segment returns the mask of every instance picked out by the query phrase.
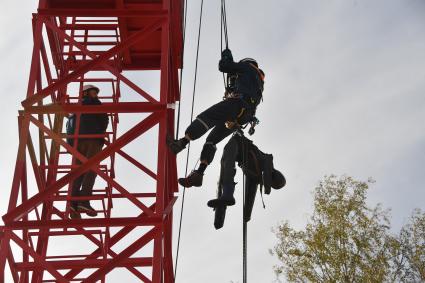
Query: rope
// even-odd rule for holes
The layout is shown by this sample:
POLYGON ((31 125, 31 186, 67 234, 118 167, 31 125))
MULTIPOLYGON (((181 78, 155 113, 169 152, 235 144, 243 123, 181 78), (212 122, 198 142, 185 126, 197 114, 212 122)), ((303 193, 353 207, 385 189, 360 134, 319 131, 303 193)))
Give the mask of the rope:
MULTIPOLYGON (((227 50, 229 46, 228 39, 228 35, 227 20, 227 16, 225 0, 221 0, 221 35, 222 33, 221 39, 223 35, 224 32, 224 35, 226 48, 227 50)), ((222 45, 221 47, 223 47, 222 45)))
POLYGON ((242 131, 241 129, 242 139, 241 137, 242 143, 242 157, 243 171, 242 169, 243 175, 243 222, 243 241, 242 239, 243 245, 243 283, 247 283, 247 231, 246 212, 246 207, 245 209, 246 201, 246 188, 245 183, 246 179, 245 172, 248 168, 245 157, 246 156, 246 152, 244 136, 242 131))
MULTIPOLYGON (((201 2, 199 22, 197 48, 195 64, 195 70, 193 90, 192 96, 191 117, 191 123, 193 120, 194 105, 195 99, 196 90, 197 74, 198 66, 200 39, 202 22, 203 8, 203 0, 201 2)), ((174 280, 176 279, 177 271, 178 260, 180 244, 183 215, 185 195, 185 191, 186 189, 185 187, 183 188, 182 201, 180 217, 179 228, 177 244, 177 248, 175 265, 174 276, 174 280)), ((190 151, 190 144, 189 142, 188 149, 186 159, 185 176, 187 176, 189 159, 190 151)))
MULTIPOLYGON (((185 10, 183 11, 182 11, 184 15, 184 19, 182 24, 183 26, 182 42, 183 42, 182 48, 181 59, 181 63, 182 67, 180 71, 179 91, 180 97, 180 102, 181 100, 183 76, 184 56, 185 42, 187 15, 187 0, 185 0, 183 9, 185 10)), ((179 102, 178 108, 176 132, 176 139, 177 139, 179 135, 180 121, 181 107, 181 103, 179 102)))
MULTIPOLYGON (((220 49, 222 52, 223 48, 223 33, 224 35, 226 49, 228 49, 229 44, 228 43, 228 38, 227 19, 227 15, 226 11, 225 0, 221 0, 221 6, 220 33, 220 49)), ((224 72, 222 72, 224 86, 226 90, 228 84, 225 77, 224 72)))

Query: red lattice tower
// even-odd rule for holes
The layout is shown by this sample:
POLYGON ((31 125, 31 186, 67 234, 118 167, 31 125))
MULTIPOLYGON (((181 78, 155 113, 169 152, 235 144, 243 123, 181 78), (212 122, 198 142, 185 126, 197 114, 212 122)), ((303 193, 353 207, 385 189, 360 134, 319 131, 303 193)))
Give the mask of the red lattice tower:
POLYGON ((7 214, 3 216, 4 226, 0 227, 1 248, 0 261, 0 280, 18 282, 118 282, 119 278, 124 282, 174 282, 172 256, 172 214, 178 188, 176 180, 176 160, 165 145, 166 134, 174 134, 174 103, 179 100, 178 71, 181 67, 182 37, 182 0, 40 0, 37 13, 33 14, 33 53, 26 98, 22 102, 23 110, 19 111, 19 144, 7 214), (107 141, 102 151, 90 159, 85 158, 77 150, 66 143, 65 122, 69 113, 108 113, 109 127, 104 137, 107 141), (70 197, 71 181, 90 169, 98 174, 93 195, 89 197, 70 197), (70 219, 69 214, 70 200, 89 200, 99 213, 95 218, 70 219), (81 91, 83 84, 95 84, 101 89, 100 98, 103 104, 94 106, 81 105, 81 91), (158 83, 159 94, 149 94, 143 85, 158 83), (142 80, 151 73, 159 79, 142 80), (74 162, 78 159, 83 162, 80 166, 74 162), (132 120, 135 125, 127 127, 132 120))

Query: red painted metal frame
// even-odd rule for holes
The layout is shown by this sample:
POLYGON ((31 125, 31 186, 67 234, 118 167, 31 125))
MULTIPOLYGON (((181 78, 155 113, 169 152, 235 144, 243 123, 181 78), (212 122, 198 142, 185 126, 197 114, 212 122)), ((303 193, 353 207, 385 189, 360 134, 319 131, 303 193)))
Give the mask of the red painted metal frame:
POLYGON ((34 45, 26 98, 22 102, 23 110, 18 112, 19 145, 7 212, 2 218, 5 224, 0 227, 0 283, 11 277, 14 283, 69 282, 108 282, 108 274, 119 268, 124 268, 134 275, 138 282, 174 282, 172 254, 172 228, 173 206, 176 200, 177 185, 175 156, 170 153, 165 144, 165 135, 174 133, 174 109, 168 106, 179 100, 178 85, 178 70, 181 66, 182 38, 181 14, 183 1, 162 0, 148 3, 144 0, 98 0, 94 1, 56 0, 39 0, 38 13, 33 14, 33 37, 34 45), (105 135, 106 145, 101 152, 89 159, 80 154, 76 149, 65 142, 63 130, 64 118, 70 113, 76 113, 78 120, 81 113, 109 113, 111 129, 105 135), (140 176, 155 181, 154 191, 131 191, 120 183, 120 176, 116 175, 115 161, 118 156, 140 172, 140 176), (106 184, 105 189, 95 189, 92 197, 71 197, 69 191, 73 180, 89 170, 94 170, 106 184), (101 106, 81 106, 81 93, 76 97, 68 94, 71 85, 79 85, 80 92, 84 83, 111 83, 110 93, 105 93, 103 88, 100 98, 104 101, 101 106), (77 236, 96 246, 94 250, 70 254, 49 255, 49 242, 54 237, 60 237, 65 241, 72 241, 77 236), (123 72, 160 71, 160 93, 158 99, 151 95, 123 72), (69 200, 88 200, 103 203, 97 218, 69 219, 69 200), (135 154, 122 148, 134 141, 152 128, 158 132, 158 141, 135 154), (144 113, 145 118, 118 137, 120 114, 144 113), (133 216, 121 216, 117 209, 112 210, 113 201, 120 199, 132 203, 138 212, 133 216), (137 159, 139 152, 151 151, 154 146, 157 150, 156 171, 149 168, 137 159), (135 231, 139 231, 138 238, 116 253, 112 248, 118 244, 122 247, 124 237, 135 231), (124 84, 137 95, 133 101, 120 101, 126 94, 122 88, 124 84), (151 254, 140 256, 140 249, 151 245, 151 254), (27 175, 32 173, 34 182, 29 182, 27 175), (150 268, 143 272, 136 267, 150 268), (115 234, 111 227, 120 228, 115 234), (76 165, 75 160, 80 160, 82 164, 76 165))

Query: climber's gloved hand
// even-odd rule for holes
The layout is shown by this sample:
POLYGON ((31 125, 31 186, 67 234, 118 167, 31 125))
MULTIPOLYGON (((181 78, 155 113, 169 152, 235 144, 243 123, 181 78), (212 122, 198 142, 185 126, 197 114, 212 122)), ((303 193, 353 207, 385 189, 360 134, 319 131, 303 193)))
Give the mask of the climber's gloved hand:
POLYGON ((223 50, 221 54, 221 60, 226 61, 233 61, 233 58, 232 53, 230 49, 227 48, 223 50))

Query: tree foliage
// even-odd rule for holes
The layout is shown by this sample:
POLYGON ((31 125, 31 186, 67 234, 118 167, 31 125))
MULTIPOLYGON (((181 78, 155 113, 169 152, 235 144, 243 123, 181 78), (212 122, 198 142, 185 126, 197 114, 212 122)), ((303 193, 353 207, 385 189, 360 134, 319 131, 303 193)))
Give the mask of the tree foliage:
POLYGON ((304 230, 298 231, 290 227, 289 222, 283 222, 272 230, 278 238, 278 243, 271 252, 280 260, 281 265, 273 267, 277 275, 285 274, 288 281, 293 282, 369 282, 414 281, 418 282, 424 279, 425 251, 424 252, 425 217, 419 210, 413 214, 411 223, 405 226, 397 237, 390 235, 389 211, 382 208, 379 204, 370 208, 366 203, 366 197, 369 186, 373 181, 361 182, 347 176, 338 177, 329 175, 322 180, 314 191, 314 211, 304 230))
POLYGON ((397 238, 393 240, 395 241, 393 255, 394 255, 392 263, 394 267, 394 279, 403 282, 425 282, 425 212, 423 212, 419 209, 415 209, 412 214, 408 222, 401 230, 397 238))

